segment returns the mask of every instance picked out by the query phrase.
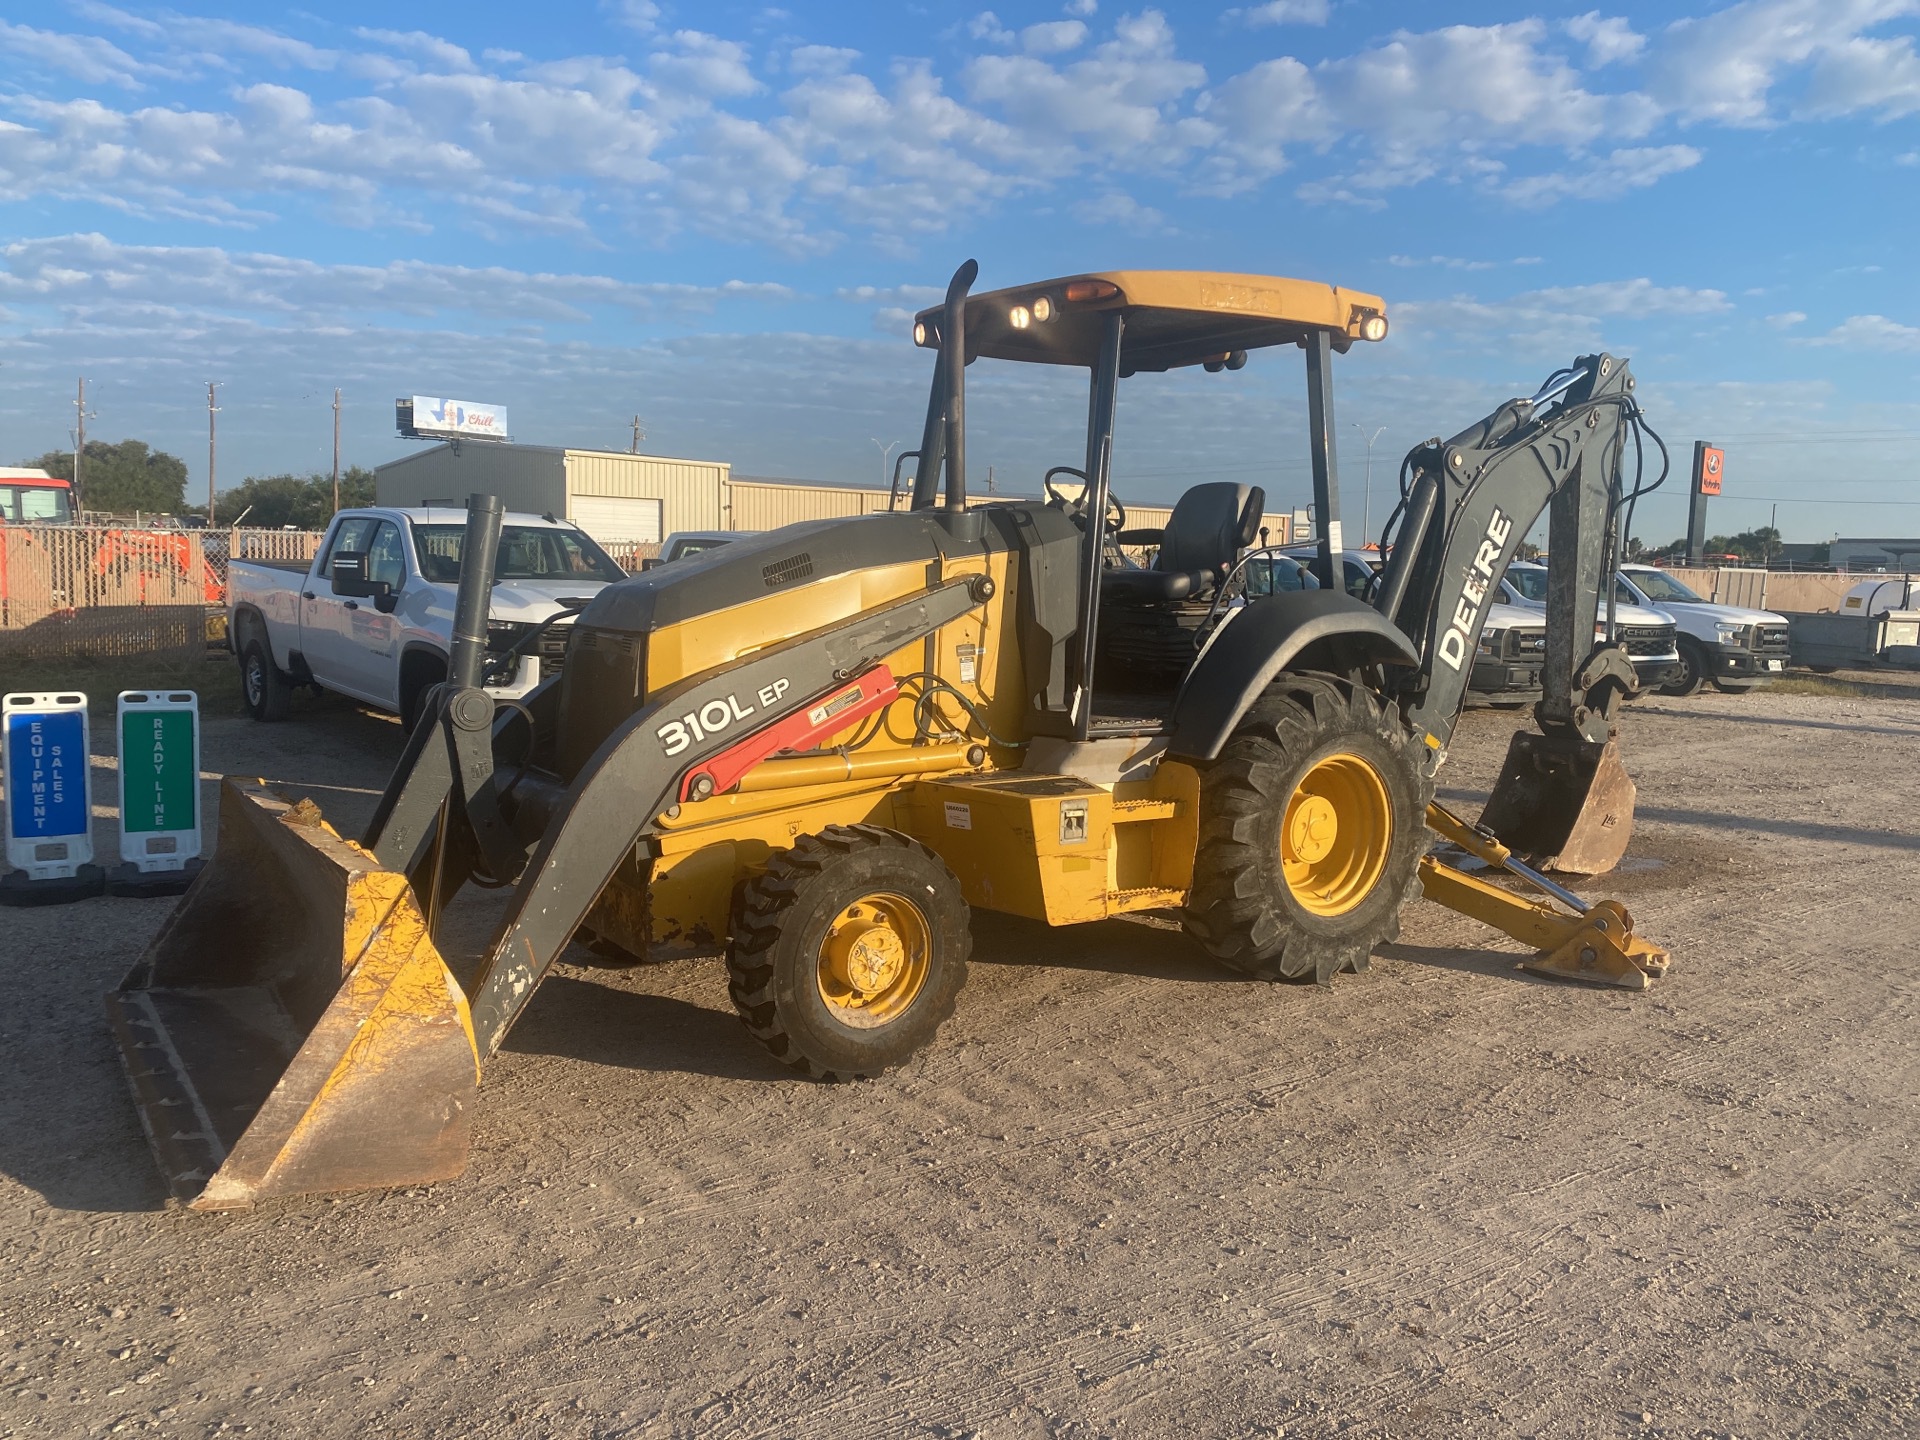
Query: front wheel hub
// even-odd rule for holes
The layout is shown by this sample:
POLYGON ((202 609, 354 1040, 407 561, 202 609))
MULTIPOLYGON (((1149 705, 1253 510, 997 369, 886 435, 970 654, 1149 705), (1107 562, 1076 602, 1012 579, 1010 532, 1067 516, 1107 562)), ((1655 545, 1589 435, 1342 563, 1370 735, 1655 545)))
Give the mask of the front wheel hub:
POLYGON ((919 908, 900 895, 869 895, 847 906, 835 917, 820 948, 817 969, 819 996, 839 1021, 868 1029, 898 1018, 916 999, 929 973, 931 932, 919 908))

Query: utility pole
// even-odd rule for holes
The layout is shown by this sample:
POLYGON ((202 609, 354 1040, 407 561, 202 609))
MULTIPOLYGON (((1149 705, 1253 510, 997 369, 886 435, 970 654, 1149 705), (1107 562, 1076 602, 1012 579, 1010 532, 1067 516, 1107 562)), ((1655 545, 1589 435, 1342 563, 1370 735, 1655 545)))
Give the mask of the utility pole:
POLYGON ((641 418, 636 413, 632 418, 632 443, 630 453, 636 454, 640 453, 640 445, 646 434, 641 418))
POLYGON ((91 417, 87 409, 85 396, 86 382, 85 377, 79 377, 77 387, 74 470, 72 484, 75 519, 81 518, 83 503, 82 471, 86 437, 86 420, 91 417))
MULTIPOLYGON (((1370 507, 1371 497, 1371 451, 1379 436, 1387 427, 1383 425, 1375 429, 1366 440, 1366 454, 1363 515, 1363 530, 1362 541, 1363 547, 1371 541, 1370 507)), ((1357 422, 1352 422, 1354 427, 1366 435, 1365 429, 1357 422)))
MULTIPOLYGON (((336 386, 332 407, 333 413, 333 459, 332 470, 333 510, 336 515, 340 508, 340 434, 341 390, 336 386)), ((210 527, 212 522, 210 515, 209 522, 210 527)))
POLYGON ((207 386, 208 398, 209 445, 209 498, 207 528, 213 528, 215 521, 216 489, 216 417, 218 410, 215 400, 216 382, 209 381, 207 386))

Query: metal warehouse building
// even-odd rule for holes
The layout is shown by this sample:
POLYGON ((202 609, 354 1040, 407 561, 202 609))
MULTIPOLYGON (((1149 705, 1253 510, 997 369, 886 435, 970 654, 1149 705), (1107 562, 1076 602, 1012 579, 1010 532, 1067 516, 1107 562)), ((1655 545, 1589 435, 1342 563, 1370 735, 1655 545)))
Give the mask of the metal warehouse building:
MULTIPOLYGON (((384 506, 461 505, 475 492, 498 494, 508 509, 572 520, 604 544, 649 554, 664 536, 688 530, 765 531, 804 521, 853 516, 888 509, 887 490, 732 474, 730 464, 607 451, 468 441, 440 444, 376 468, 376 502, 384 506)), ((1128 505, 1129 525, 1141 528, 1163 527, 1172 510, 1165 506, 1128 505)), ((1270 544, 1289 539, 1289 515, 1270 512, 1264 519, 1270 544)))
POLYGON ((674 531, 732 529, 725 511, 730 466, 724 463, 591 450, 468 441, 440 444, 376 468, 376 502, 385 506, 462 505, 471 493, 497 494, 509 510, 572 520, 604 544, 655 544, 674 531))

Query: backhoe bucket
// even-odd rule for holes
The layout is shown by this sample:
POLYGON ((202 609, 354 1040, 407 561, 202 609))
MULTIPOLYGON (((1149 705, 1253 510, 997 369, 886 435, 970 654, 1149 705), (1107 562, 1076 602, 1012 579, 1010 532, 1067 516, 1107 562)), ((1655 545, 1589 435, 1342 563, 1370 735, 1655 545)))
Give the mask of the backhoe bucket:
POLYGON ((105 999, 143 1124, 172 1194, 196 1210, 242 1208, 269 1197, 427 1182, 456 1176, 464 1167, 480 1069, 466 997, 438 954, 405 875, 382 869, 369 853, 331 830, 310 800, 292 806, 258 784, 228 780, 222 785, 218 850, 128 978, 105 999))
POLYGON ((1478 823, 1537 868, 1584 875, 1607 873, 1622 859, 1631 837, 1637 789, 1620 761, 1616 738, 1601 744, 1529 732, 1514 734, 1505 763, 1478 823))

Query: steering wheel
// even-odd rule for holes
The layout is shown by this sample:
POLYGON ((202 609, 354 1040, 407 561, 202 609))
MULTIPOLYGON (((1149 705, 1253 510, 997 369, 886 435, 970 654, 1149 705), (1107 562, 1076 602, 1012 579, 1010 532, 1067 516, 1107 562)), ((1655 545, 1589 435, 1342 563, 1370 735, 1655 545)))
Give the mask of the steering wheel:
MULTIPOLYGON (((1084 471, 1070 466, 1057 466, 1048 470, 1043 477, 1043 489, 1049 501, 1060 506, 1073 518, 1080 520, 1085 518, 1085 488, 1078 498, 1070 499, 1053 484, 1055 475, 1066 474, 1079 478, 1085 486, 1091 486, 1084 471)), ((1108 511, 1103 528, 1109 533, 1117 533, 1126 528, 1126 513, 1124 507, 1109 488, 1108 511)))

